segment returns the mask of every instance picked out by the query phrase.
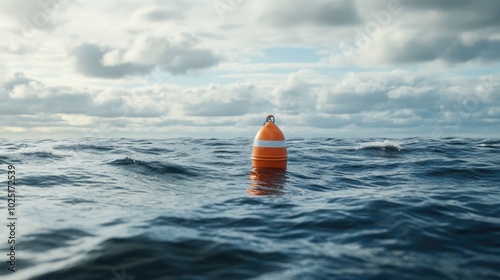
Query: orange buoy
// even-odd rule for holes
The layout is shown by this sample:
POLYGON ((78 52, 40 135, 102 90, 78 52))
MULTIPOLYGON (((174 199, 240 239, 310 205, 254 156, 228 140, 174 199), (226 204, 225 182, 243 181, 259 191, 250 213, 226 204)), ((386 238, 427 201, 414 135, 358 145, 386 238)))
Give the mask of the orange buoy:
POLYGON ((271 168, 286 169, 287 165, 287 150, 285 137, 282 132, 275 124, 275 119, 273 115, 268 115, 263 126, 259 131, 254 139, 252 151, 252 164, 254 168, 271 168))

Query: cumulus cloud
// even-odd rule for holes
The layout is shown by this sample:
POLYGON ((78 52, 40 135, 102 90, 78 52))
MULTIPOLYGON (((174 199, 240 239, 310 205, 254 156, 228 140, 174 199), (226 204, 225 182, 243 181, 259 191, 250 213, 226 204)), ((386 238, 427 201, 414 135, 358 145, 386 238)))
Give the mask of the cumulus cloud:
POLYGON ((42 83, 34 79, 27 77, 22 73, 16 73, 4 81, 3 86, 5 90, 4 102, 0 103, 0 114, 5 115, 33 115, 57 113, 70 114, 84 114, 91 104, 91 99, 87 94, 75 92, 71 89, 63 87, 48 87, 42 83))
POLYGON ((114 78, 120 78, 129 75, 142 74, 151 72, 154 68, 159 67, 160 70, 174 74, 186 74, 187 72, 199 70, 217 65, 222 59, 209 49, 198 46, 199 40, 190 34, 182 34, 177 37, 140 36, 136 38, 129 49, 125 50, 110 49, 89 43, 85 43, 73 49, 71 53, 76 57, 76 70, 89 77, 114 78))
POLYGON ((52 87, 30 78, 25 77, 23 73, 16 73, 13 77, 6 79, 3 84, 5 92, 4 101, 0 105, 0 114, 8 115, 15 114, 29 115, 48 114, 60 114, 83 115, 94 117, 116 118, 123 117, 157 117, 167 114, 170 108, 167 100, 164 95, 154 92, 149 91, 143 88, 139 88, 131 92, 115 89, 94 90, 86 91, 68 87, 52 87))
POLYGON ((149 65, 155 65, 159 66, 161 70, 175 74, 184 74, 191 70, 197 70, 211 67, 217 65, 222 59, 211 50, 199 46, 200 40, 190 34, 184 33, 174 37, 140 36, 135 40, 130 48, 126 52, 123 59, 127 62, 138 63, 149 65))
POLYGON ((114 65, 109 66, 109 57, 105 61, 104 57, 107 52, 107 49, 94 44, 86 43, 74 48, 71 53, 76 57, 76 70, 89 77, 112 78, 119 78, 130 75, 146 73, 152 70, 154 66, 129 63, 114 63, 114 65))
POLYGON ((499 121, 500 103, 499 86, 494 76, 483 80, 465 79, 458 83, 453 77, 446 79, 405 71, 351 73, 334 80, 311 78, 322 74, 309 71, 299 71, 288 76, 282 83, 270 88, 257 84, 237 82, 225 85, 215 84, 207 86, 186 88, 165 84, 158 84, 130 89, 81 90, 74 88, 51 87, 18 73, 3 81, 2 88, 7 94, 4 98, 7 102, 0 104, 0 113, 6 117, 20 115, 24 117, 15 122, 25 128, 50 125, 69 128, 73 127, 88 128, 101 126, 108 131, 121 129, 133 131, 160 126, 185 127, 222 127, 229 126, 243 127, 262 124, 262 117, 273 112, 285 126, 318 128, 323 129, 342 129, 353 128, 372 129, 377 128, 396 131, 413 131, 430 135, 434 127, 445 127, 451 132, 461 129, 471 129, 479 125, 490 127, 499 121), (27 91, 29 86, 34 95, 21 95, 19 90, 27 91), (48 125, 41 122, 45 119, 52 120, 48 125), (35 116, 40 116, 39 122, 35 116))
POLYGON ((20 72, 17 72, 12 75, 5 78, 5 80, 3 84, 3 88, 7 90, 12 91, 16 86, 21 85, 26 85, 32 82, 36 82, 35 80, 25 77, 24 73, 20 72))
MULTIPOLYGON (((0 82, 0 126, 19 131, 39 127, 48 132, 82 127, 119 132, 121 136, 152 131, 167 131, 171 126, 183 136, 182 131, 193 133, 239 129, 262 124, 262 117, 273 112, 288 131, 339 131, 347 134, 356 131, 416 133, 428 135, 436 125, 451 132, 472 131, 480 126, 492 129, 500 118, 500 100, 497 70, 500 59, 499 1, 487 0, 476 2, 462 0, 444 1, 375 0, 371 1, 324 0, 312 1, 221 1, 232 4, 222 11, 213 6, 214 2, 178 1, 161 2, 156 0, 94 3, 75 9, 60 8, 50 22, 40 28, 23 25, 20 18, 32 18, 40 10, 47 14, 40 4, 61 0, 22 1, 0 3, 0 10, 5 20, 0 23, 0 48, 0 67, 11 74, 0 82), (22 29, 26 32, 41 29, 38 37, 23 36, 22 29), (100 22, 88 21, 91 17, 101 18, 100 22)), ((38 20, 45 19, 40 12, 38 20)))
POLYGON ((97 93, 92 96, 93 106, 89 110, 88 115, 110 118, 125 117, 129 118, 134 117, 147 118, 158 117, 169 114, 170 109, 169 98, 165 97, 167 93, 149 90, 141 88, 130 91, 119 89, 106 89, 97 93))
POLYGON ((218 85, 212 85, 208 87, 198 88, 184 91, 184 110, 187 115, 198 116, 240 116, 245 115, 250 112, 261 111, 266 107, 269 107, 268 101, 262 98, 254 85, 247 83, 235 83, 224 86, 218 85))
POLYGON ((449 65, 473 62, 477 64, 496 62, 500 61, 500 39, 497 32, 500 20, 496 13, 500 8, 500 3, 496 1, 484 1, 480 4, 468 1, 400 1, 394 0, 389 2, 383 1, 374 1, 366 5, 358 4, 357 8, 361 18, 360 23, 351 28, 350 36, 344 37, 338 44, 338 52, 334 52, 331 61, 335 63, 347 62, 362 65, 399 64, 439 62, 443 62, 449 65))
MULTIPOLYGON (((447 127, 449 132, 465 129, 472 129, 474 123, 490 122, 488 112, 500 106, 500 96, 496 93, 498 85, 490 81, 486 82, 469 79, 463 79, 459 83, 454 79, 446 79, 404 71, 394 71, 390 72, 379 72, 351 73, 338 80, 327 83, 298 83, 301 87, 300 93, 294 96, 296 103, 315 110, 282 111, 289 119, 293 119, 296 125, 301 125, 325 128, 336 128, 354 126, 367 128, 408 129, 421 132, 425 131, 430 135, 430 131, 437 126, 447 127)), ((274 90, 281 90, 289 84, 294 84, 300 74, 296 73, 290 76, 289 80, 274 90)), ((280 107, 282 102, 286 102, 286 97, 275 102, 276 109, 280 107)))
POLYGON ((273 97, 276 109, 281 112, 292 115, 309 112, 315 109, 316 96, 315 87, 309 83, 307 78, 314 74, 307 71, 299 71, 299 72, 291 74, 288 78, 286 82, 276 87, 271 93, 273 97))

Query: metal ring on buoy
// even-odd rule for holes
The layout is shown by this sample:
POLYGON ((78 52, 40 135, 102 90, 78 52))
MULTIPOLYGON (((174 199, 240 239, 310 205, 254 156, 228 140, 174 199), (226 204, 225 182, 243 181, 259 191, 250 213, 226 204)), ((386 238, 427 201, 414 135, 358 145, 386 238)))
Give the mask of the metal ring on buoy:
POLYGON ((275 123, 275 117, 272 115, 268 115, 266 118, 266 122, 265 120, 264 124, 270 121, 273 123, 275 123))

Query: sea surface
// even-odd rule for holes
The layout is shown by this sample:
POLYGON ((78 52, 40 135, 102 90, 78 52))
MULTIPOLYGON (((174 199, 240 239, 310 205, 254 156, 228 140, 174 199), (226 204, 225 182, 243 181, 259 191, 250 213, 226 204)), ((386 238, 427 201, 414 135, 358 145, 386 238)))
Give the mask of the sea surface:
POLYGON ((500 279, 500 139, 451 138, 435 139, 416 138, 396 139, 375 138, 371 139, 303 138, 288 139, 289 168, 284 172, 273 170, 252 170, 250 157, 252 138, 220 139, 110 139, 87 138, 66 140, 0 140, 0 225, 0 279, 64 280, 93 279, 117 280, 178 279, 500 279), (16 272, 8 271, 7 173, 9 164, 14 165, 16 173, 16 272))

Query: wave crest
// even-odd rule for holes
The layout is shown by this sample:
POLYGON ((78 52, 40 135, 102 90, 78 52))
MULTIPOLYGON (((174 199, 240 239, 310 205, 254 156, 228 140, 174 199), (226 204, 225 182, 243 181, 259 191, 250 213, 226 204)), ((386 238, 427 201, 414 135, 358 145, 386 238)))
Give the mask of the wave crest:
POLYGON ((400 145, 399 143, 393 141, 385 140, 382 142, 378 141, 374 142, 363 143, 359 145, 356 149, 358 150, 369 149, 373 149, 387 151, 402 151, 403 149, 400 145))
POLYGON ((19 153, 25 155, 35 155, 43 157, 50 157, 61 158, 69 155, 55 150, 53 145, 49 145, 43 144, 41 145, 27 145, 19 150, 19 153))
POLYGON ((165 174, 173 174, 189 176, 194 176, 197 174, 191 171, 191 170, 195 168, 187 168, 187 167, 175 164, 162 162, 158 161, 148 161, 138 160, 134 158, 127 157, 122 159, 118 159, 111 162, 109 164, 117 166, 121 166, 129 169, 136 170, 140 172, 149 172, 165 174))

